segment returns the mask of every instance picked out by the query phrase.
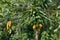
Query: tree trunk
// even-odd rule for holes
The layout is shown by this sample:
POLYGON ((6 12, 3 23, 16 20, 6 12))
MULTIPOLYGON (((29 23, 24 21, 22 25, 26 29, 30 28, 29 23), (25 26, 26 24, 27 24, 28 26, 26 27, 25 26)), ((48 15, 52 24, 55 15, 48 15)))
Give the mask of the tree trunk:
POLYGON ((38 40, 38 35, 40 34, 38 34, 40 30, 38 28, 36 31, 36 35, 35 39, 38 40))

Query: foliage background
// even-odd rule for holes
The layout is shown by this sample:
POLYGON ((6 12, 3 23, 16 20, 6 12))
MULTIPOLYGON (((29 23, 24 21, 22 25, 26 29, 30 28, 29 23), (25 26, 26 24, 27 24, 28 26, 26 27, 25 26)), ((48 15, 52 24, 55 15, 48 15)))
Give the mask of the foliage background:
POLYGON ((0 0, 0 40, 35 40, 35 31, 37 30, 33 30, 32 27, 34 23, 42 23, 43 24, 43 28, 40 30, 39 35, 39 40, 60 40, 60 0, 0 0), (15 34, 13 34, 7 33, 6 29, 6 25, 8 18, 11 18, 12 22, 12 30, 14 30, 15 34), (37 22, 35 21, 37 18, 38 21, 37 22))

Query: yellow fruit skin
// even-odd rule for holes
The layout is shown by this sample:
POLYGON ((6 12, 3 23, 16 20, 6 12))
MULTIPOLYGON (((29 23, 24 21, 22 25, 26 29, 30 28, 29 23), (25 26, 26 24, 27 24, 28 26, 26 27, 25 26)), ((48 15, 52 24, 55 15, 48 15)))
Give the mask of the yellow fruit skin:
POLYGON ((36 25, 34 23, 33 28, 33 30, 36 29, 36 25))
POLYGON ((11 21, 8 21, 7 24, 7 29, 8 31, 11 27, 11 21))
POLYGON ((39 28, 41 29, 42 28, 42 24, 39 24, 39 28))

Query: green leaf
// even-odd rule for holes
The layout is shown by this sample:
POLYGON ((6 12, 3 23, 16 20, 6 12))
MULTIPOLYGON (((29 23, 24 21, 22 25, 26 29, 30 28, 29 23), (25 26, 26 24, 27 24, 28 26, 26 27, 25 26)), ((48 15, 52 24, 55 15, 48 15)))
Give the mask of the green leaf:
POLYGON ((3 18, 2 14, 1 16, 0 14, 0 18, 3 18))

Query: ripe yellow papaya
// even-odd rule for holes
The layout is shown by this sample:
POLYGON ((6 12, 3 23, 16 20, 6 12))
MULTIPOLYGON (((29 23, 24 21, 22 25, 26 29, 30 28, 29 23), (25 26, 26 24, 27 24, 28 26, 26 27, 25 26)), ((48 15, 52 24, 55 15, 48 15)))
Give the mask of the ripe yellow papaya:
POLYGON ((39 28, 41 29, 42 28, 42 24, 39 24, 39 28))
POLYGON ((36 29, 36 25, 34 23, 33 28, 33 30, 36 29))
POLYGON ((7 23, 7 29, 8 31, 11 27, 11 23, 13 22, 9 21, 7 23))

